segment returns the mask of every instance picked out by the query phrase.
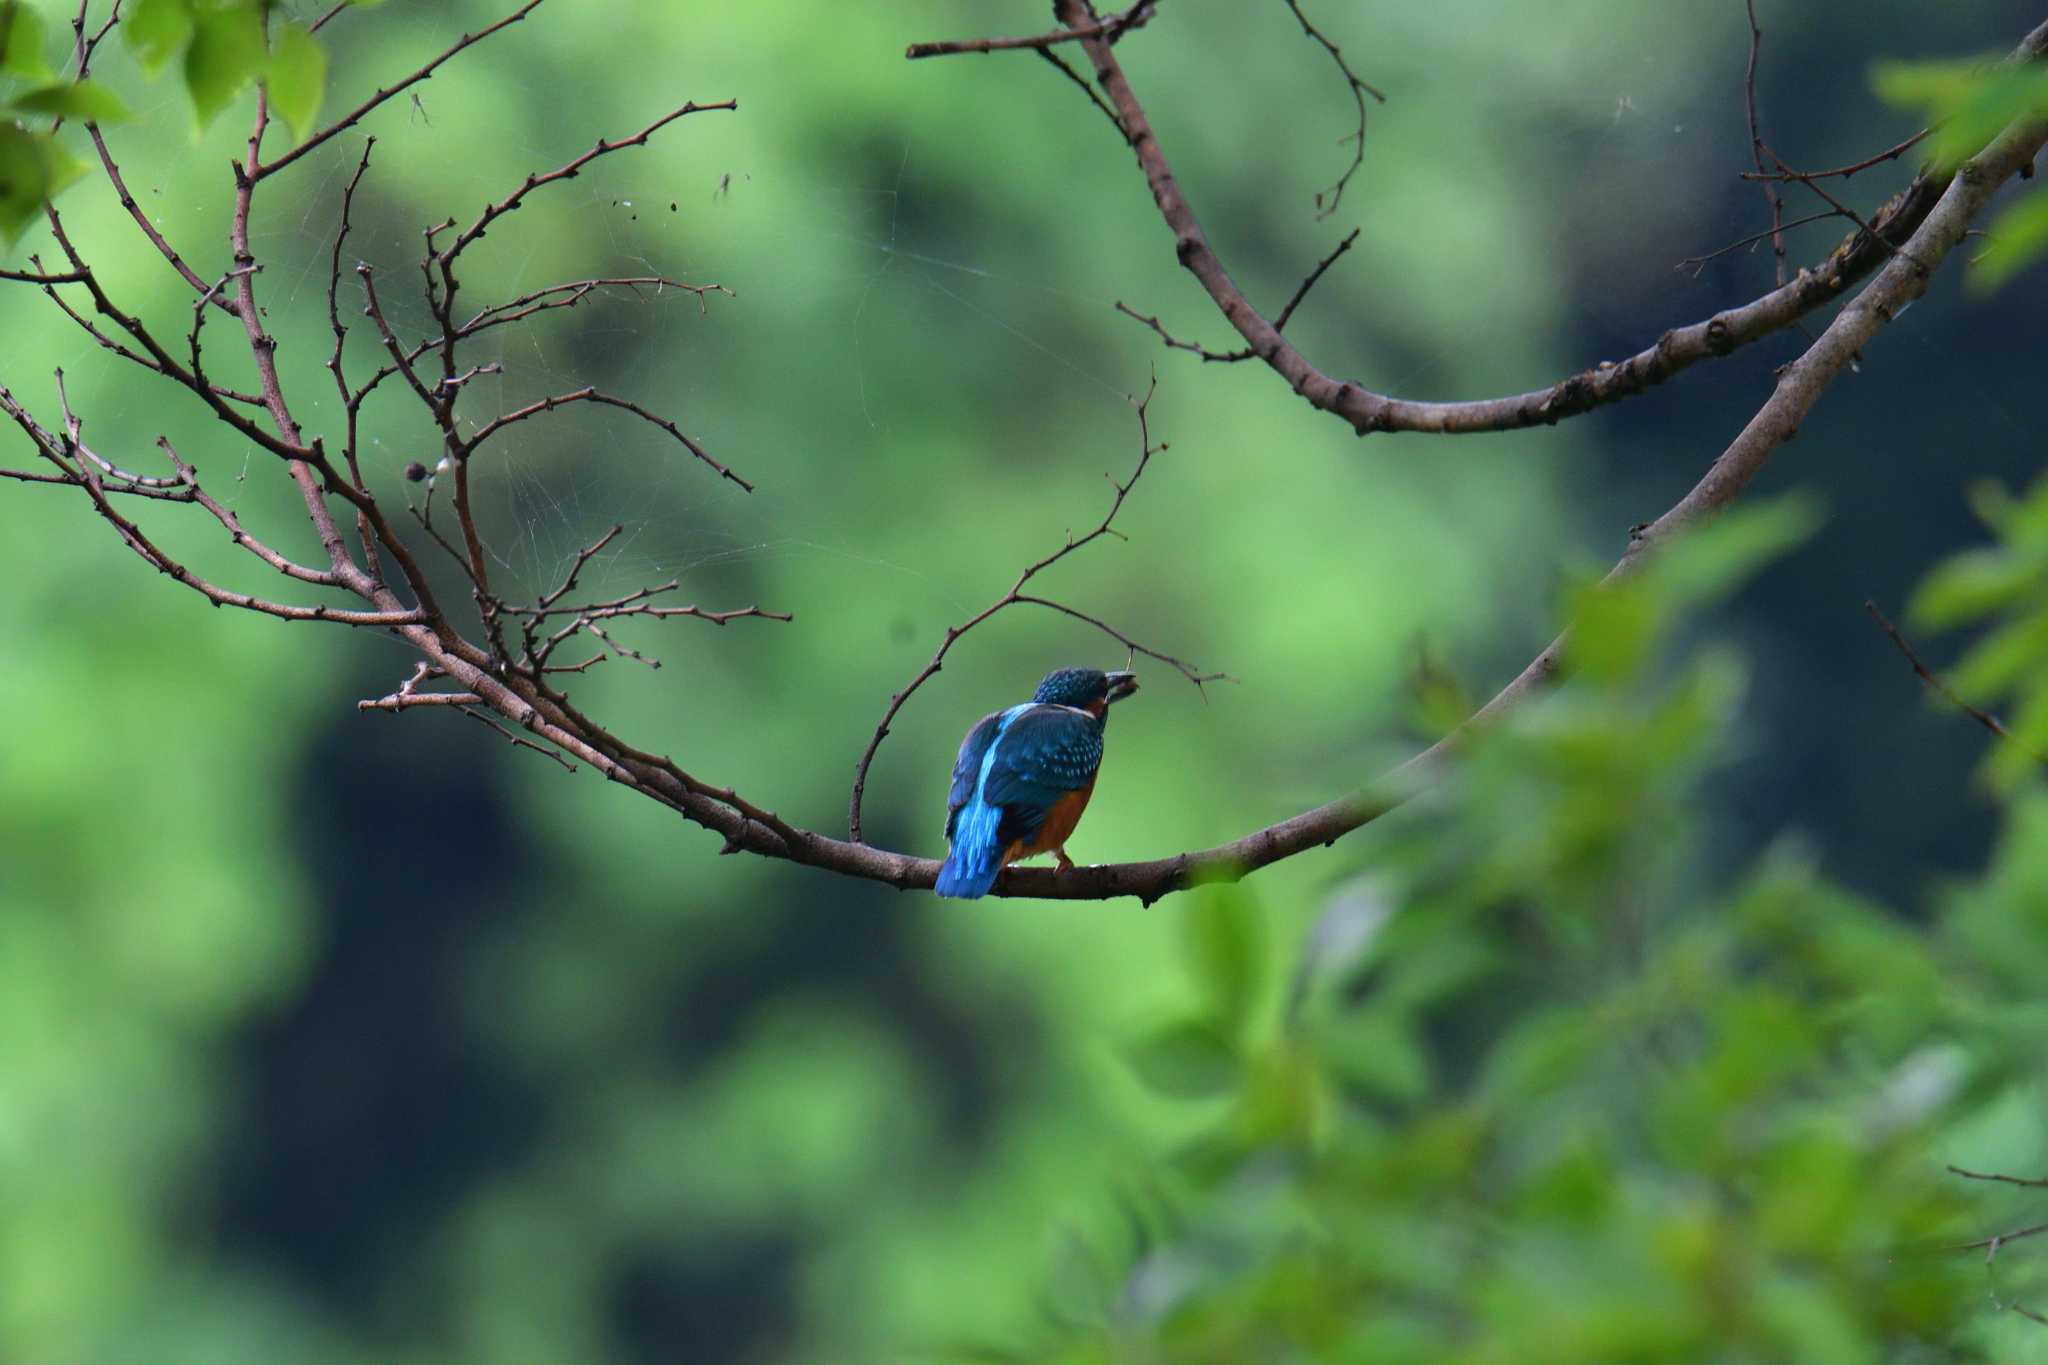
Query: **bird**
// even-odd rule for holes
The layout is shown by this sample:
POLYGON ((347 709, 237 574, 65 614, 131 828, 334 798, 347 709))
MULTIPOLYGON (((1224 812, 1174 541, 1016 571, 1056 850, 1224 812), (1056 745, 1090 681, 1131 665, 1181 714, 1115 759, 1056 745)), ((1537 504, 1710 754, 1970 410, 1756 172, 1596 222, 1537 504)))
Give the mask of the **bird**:
POLYGON ((1054 670, 1042 680, 1031 700, 985 716, 963 739, 952 775, 945 832, 951 848, 934 884, 938 896, 969 899, 986 895, 1003 866, 1051 850, 1062 871, 1074 867, 1064 849, 1092 795, 1104 750, 1103 738, 1109 705, 1133 694, 1138 686, 1134 672, 1074 667, 1054 670))

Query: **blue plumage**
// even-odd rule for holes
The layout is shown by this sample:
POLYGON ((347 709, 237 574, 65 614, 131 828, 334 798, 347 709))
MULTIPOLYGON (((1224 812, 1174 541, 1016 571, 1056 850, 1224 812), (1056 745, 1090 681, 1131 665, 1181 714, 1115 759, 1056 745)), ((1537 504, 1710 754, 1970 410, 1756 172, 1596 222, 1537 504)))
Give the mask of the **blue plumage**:
POLYGON ((1136 690, 1132 674, 1065 668, 1047 676, 1033 700, 984 717, 964 738, 953 770, 945 832, 952 846, 934 887, 940 896, 975 898, 986 894, 1007 862, 1034 852, 1055 851, 1067 866, 1062 845, 1093 785, 1101 760, 1108 703, 1136 690), (1069 806, 1062 825, 1054 812, 1064 804, 1069 806))

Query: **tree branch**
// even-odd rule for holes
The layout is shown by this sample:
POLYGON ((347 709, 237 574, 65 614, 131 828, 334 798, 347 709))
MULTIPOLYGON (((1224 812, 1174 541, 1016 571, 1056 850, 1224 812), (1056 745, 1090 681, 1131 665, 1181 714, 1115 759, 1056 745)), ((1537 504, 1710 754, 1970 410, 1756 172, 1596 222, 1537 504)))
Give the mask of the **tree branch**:
MULTIPOLYGON (((1745 0, 1750 37, 1744 88, 1749 133, 1754 167, 1759 176, 1763 173, 1766 148, 1761 136, 1756 99, 1756 79, 1762 36, 1757 20, 1754 0, 1745 0)), ((1783 199, 1772 183, 1760 181, 1760 188, 1769 207, 1771 225, 1768 232, 1773 248, 1776 284, 1783 288, 1787 275, 1787 258, 1783 235, 1783 199)))
MULTIPOLYGON (((1342 418, 1361 436, 1382 430, 1451 434, 1512 430, 1548 424, 1639 394, 1702 360, 1726 354, 1785 327, 1835 299, 1888 258, 1890 248, 1862 233, 1851 236, 1824 263, 1749 303, 1664 334, 1654 345, 1620 362, 1595 366, 1544 389, 1497 398, 1441 403, 1400 400, 1330 376, 1306 359, 1244 296, 1213 249, 1170 166, 1140 102, 1107 43, 1087 38, 1082 44, 1175 241, 1177 255, 1253 352, 1313 406, 1342 418)), ((1923 174, 1873 218, 1872 228, 1895 239, 1916 230, 1940 193, 1940 184, 1923 174)), ((1057 0, 1056 13, 1071 29, 1086 16, 1080 0, 1057 0)), ((2037 57, 2048 45, 2038 30, 2020 45, 2016 57, 2037 57)))
POLYGON ((1113 42, 1125 32, 1143 26, 1155 12, 1155 0, 1140 0, 1127 11, 1070 25, 1060 30, 1030 37, 1000 38, 912 43, 905 55, 910 60, 957 54, 986 54, 1000 51, 1027 50, 1043 51, 1059 44, 1095 38, 1113 42))
MULTIPOLYGON (((430 78, 435 70, 467 48, 520 21, 543 1, 529 0, 516 12, 474 33, 465 33, 453 44, 420 68, 388 87, 382 88, 334 123, 322 129, 271 162, 255 164, 249 171, 250 178, 258 181, 266 179, 289 166, 353 125, 385 102, 413 85, 430 78)), ((334 17, 334 10, 319 18, 312 28, 316 29, 334 17)))
MULTIPOLYGON (((1297 0, 1283 0, 1307 36, 1325 50, 1344 78, 1356 106, 1357 119, 1354 131, 1340 141, 1352 145, 1353 158, 1333 186, 1314 195, 1318 219, 1327 218, 1335 213, 1350 181, 1363 164, 1368 118, 1367 96, 1380 103, 1386 103, 1385 94, 1360 78, 1352 68, 1338 46, 1309 21, 1297 0)), ((1284 318, 1275 324, 1275 331, 1284 329, 1284 318)))
MULTIPOLYGON (((1878 609, 1873 601, 1865 600, 1864 610, 1887 636, 1925 685, 1997 737, 2014 744, 2043 764, 2048 766, 2048 758, 2023 745, 1998 718, 1965 700, 1947 683, 1929 669, 1895 625, 1878 609)), ((2006 1177, 1973 1177, 1989 1179, 2010 1179, 2006 1177)))

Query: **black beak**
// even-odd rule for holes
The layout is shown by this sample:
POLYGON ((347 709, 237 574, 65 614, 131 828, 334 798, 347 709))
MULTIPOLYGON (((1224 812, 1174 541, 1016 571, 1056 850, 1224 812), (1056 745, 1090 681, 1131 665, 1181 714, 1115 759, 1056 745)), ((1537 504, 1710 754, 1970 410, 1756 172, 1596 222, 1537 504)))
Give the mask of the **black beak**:
POLYGON ((1139 689, 1135 673, 1126 671, 1107 672, 1106 677, 1108 689, 1105 701, 1113 703, 1131 695, 1139 689))

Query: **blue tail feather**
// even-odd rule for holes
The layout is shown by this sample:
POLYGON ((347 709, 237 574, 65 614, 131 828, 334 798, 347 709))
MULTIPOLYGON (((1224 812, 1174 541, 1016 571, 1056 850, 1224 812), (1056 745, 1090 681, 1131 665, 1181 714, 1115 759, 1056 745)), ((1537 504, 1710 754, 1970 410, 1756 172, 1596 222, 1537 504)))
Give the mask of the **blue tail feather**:
POLYGON ((997 836, 1002 811, 985 803, 978 796, 960 810, 950 852, 936 880, 935 891, 940 897, 979 898, 990 890, 1001 868, 997 836))

